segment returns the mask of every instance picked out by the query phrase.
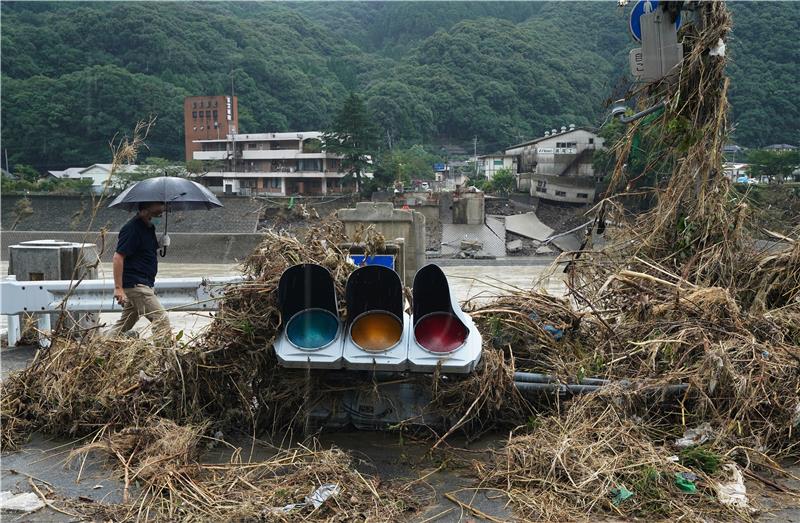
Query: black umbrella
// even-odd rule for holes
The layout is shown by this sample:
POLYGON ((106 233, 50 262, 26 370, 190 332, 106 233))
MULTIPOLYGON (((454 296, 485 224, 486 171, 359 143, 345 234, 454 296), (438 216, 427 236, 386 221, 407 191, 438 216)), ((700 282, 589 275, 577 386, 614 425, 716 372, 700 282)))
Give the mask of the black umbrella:
MULTIPOLYGON (((132 211, 138 210, 139 203, 146 202, 163 202, 166 207, 164 234, 167 233, 168 214, 170 210, 176 211, 204 209, 210 209, 223 206, 217 198, 205 187, 193 181, 184 178, 163 176, 143 180, 126 189, 112 201, 109 207, 132 211)), ((166 253, 166 245, 161 250, 162 258, 166 253)))

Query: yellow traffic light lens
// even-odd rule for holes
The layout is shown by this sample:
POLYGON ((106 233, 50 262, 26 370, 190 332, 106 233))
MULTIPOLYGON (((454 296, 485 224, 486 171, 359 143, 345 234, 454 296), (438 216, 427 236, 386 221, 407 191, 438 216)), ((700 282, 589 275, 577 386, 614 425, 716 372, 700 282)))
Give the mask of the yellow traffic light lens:
POLYGON ((381 352, 389 349, 396 345, 401 339, 403 326, 401 321, 393 315, 389 313, 381 311, 372 311, 364 314, 356 318, 352 325, 350 335, 353 342, 361 349, 367 352, 381 352))

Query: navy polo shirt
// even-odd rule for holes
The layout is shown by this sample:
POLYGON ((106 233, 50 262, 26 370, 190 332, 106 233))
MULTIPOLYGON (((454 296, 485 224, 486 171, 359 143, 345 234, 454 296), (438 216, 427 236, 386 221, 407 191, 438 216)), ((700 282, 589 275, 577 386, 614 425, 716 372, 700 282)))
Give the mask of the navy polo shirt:
POLYGON ((116 252, 124 255, 124 259, 122 280, 123 288, 131 288, 139 283, 153 288, 158 265, 157 258, 158 243, 154 226, 146 224, 139 216, 135 216, 125 224, 119 232, 116 252))

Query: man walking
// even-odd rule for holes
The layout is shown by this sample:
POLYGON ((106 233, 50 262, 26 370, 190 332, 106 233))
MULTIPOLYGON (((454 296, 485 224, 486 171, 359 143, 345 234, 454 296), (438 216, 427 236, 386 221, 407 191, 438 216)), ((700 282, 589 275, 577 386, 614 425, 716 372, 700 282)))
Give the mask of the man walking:
POLYGON ((157 253, 159 246, 155 229, 165 208, 164 202, 139 202, 137 215, 127 222, 119 232, 117 247, 113 257, 114 297, 123 308, 121 317, 109 331, 108 336, 118 336, 127 332, 133 327, 142 315, 151 322, 155 338, 167 340, 171 338, 171 328, 168 317, 153 290, 157 268, 157 253))

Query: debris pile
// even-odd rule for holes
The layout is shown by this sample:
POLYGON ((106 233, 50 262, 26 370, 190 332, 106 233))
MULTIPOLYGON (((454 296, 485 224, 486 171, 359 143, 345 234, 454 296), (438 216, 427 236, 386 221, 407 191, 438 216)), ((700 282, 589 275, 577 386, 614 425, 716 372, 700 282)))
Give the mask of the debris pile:
POLYGON ((310 518, 323 521, 393 521, 419 506, 419 496, 414 497, 408 487, 394 486, 357 470, 350 455, 336 448, 322 449, 315 442, 289 449, 275 450, 268 459, 252 461, 242 459, 241 449, 236 449, 228 462, 212 463, 196 463, 197 442, 205 438, 203 427, 179 426, 168 420, 159 420, 147 427, 125 429, 74 451, 72 457, 91 452, 105 453, 118 465, 124 476, 125 486, 122 503, 115 505, 83 503, 74 505, 72 509, 95 520, 132 521, 167 521, 186 520, 209 521, 304 521, 310 518), (135 480, 140 486, 135 501, 131 503, 128 490, 135 480))

